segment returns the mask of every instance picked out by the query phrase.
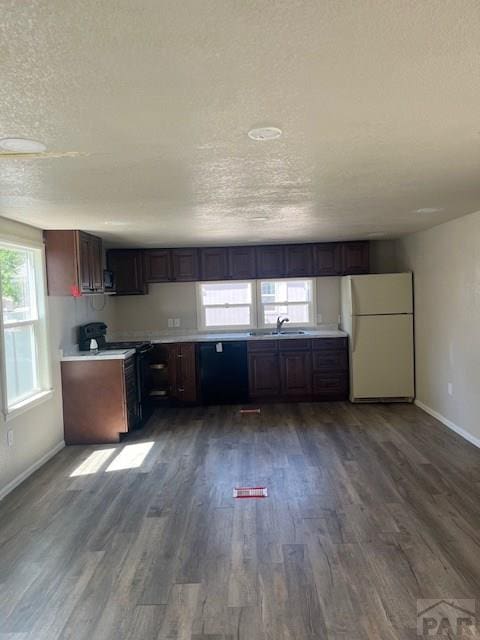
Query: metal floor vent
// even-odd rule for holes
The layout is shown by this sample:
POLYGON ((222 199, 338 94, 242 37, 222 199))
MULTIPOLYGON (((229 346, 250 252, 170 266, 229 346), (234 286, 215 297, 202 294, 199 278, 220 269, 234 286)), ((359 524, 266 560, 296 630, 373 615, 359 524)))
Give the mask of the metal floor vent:
POLYGON ((268 496, 267 487, 240 487, 233 489, 233 498, 265 498, 268 496))

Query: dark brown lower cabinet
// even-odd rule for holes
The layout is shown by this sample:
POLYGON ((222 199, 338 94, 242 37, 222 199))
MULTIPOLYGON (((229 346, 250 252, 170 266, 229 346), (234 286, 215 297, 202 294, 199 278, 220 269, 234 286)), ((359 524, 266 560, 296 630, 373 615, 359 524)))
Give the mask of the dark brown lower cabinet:
MULTIPOLYGON (((297 338, 277 340, 273 339, 247 341, 248 363, 249 395, 251 401, 278 401, 339 400, 348 398, 348 344, 346 338, 297 338)), ((199 401, 196 344, 192 343, 175 343, 171 344, 156 345, 154 360, 167 364, 168 386, 168 397, 175 402, 193 404, 199 401)))
POLYGON ((327 400, 346 399, 348 395, 348 355, 346 338, 307 339, 303 339, 257 341, 248 343, 249 365, 249 386, 251 399, 306 400, 327 400))
POLYGON ((196 351, 194 343, 177 343, 168 345, 168 366, 169 388, 169 396, 171 399, 187 403, 195 403, 197 399, 196 351))
POLYGON ((98 444, 119 442, 121 433, 125 433, 135 428, 139 417, 137 409, 136 390, 135 357, 124 360, 105 360, 100 357, 96 359, 88 359, 76 361, 64 361, 61 365, 65 443, 70 444, 98 444))
POLYGON ((348 355, 348 345, 347 338, 328 339, 318 339, 312 340, 312 395, 314 399, 322 400, 323 399, 340 400, 348 398, 349 384, 348 355))

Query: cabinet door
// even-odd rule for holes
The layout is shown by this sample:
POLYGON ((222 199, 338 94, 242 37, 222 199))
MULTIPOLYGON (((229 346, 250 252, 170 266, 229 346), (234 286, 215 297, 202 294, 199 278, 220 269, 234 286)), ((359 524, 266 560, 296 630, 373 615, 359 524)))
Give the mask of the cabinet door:
POLYGON ((278 353, 272 352, 250 352, 248 359, 249 385, 250 398, 278 397, 280 393, 279 358, 278 353))
POLYGON ((281 391, 283 396, 291 398, 306 396, 311 393, 311 380, 312 376, 311 361, 311 353, 303 351, 280 352, 281 391))
POLYGON ((256 247, 256 269, 258 278, 266 278, 283 277, 285 274, 285 270, 284 247, 281 245, 276 245, 274 246, 268 246, 256 247))
POLYGON ((285 248, 285 275, 288 277, 304 277, 312 275, 312 246, 308 244, 304 244, 302 245, 287 245, 285 248))
POLYGON ((255 251, 254 247, 230 247, 228 250, 228 261, 229 275, 231 279, 247 280, 256 278, 255 260, 255 251))
POLYGON ((171 280, 172 275, 171 271, 171 252, 167 249, 161 249, 157 250, 148 250, 144 252, 145 282, 165 282, 171 280))
POLYGON ((227 248, 202 248, 200 251, 200 275, 202 280, 224 280, 228 278, 228 263, 227 248))
POLYGON ((104 292, 103 269, 103 247, 101 238, 94 236, 90 236, 90 264, 93 290, 97 292, 104 292))
POLYGON ((314 275, 319 276, 338 275, 342 275, 342 245, 335 243, 324 243, 320 244, 314 245, 313 253, 314 269, 314 275))
POLYGON ((146 286, 144 281, 143 266, 143 256, 141 250, 125 249, 113 249, 107 252, 107 262, 109 269, 113 271, 116 284, 116 291, 117 295, 142 295, 146 293, 146 286))
POLYGON ((195 344, 191 343, 168 344, 168 370, 170 394, 171 398, 185 402, 195 402, 197 398, 196 356, 195 349, 195 344))
POLYGON ((195 402, 197 399, 197 387, 196 364, 196 359, 195 344, 191 343, 180 345, 178 354, 180 357, 180 371, 178 393, 178 398, 185 402, 195 402))
POLYGON ((178 388, 179 362, 178 353, 179 355, 179 346, 176 344, 167 344, 167 364, 168 376, 169 398, 178 399, 178 393, 177 388, 178 388))
POLYGON ((82 293, 91 293, 93 290, 93 282, 91 262, 92 257, 91 254, 91 236, 83 232, 78 232, 78 268, 79 288, 82 293))
POLYGON ((358 242, 349 242, 343 243, 343 272, 345 275, 354 274, 364 274, 369 273, 369 245, 368 241, 362 241, 358 242))
POLYGON ((173 270, 172 279, 176 281, 195 281, 199 279, 199 268, 198 249, 172 249, 172 266, 173 270))

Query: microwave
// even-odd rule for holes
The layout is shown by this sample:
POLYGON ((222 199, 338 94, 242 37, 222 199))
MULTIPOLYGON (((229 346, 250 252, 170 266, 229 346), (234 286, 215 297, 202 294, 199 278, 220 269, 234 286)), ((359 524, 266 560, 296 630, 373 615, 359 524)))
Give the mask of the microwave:
POLYGON ((104 290, 106 292, 114 292, 115 290, 115 281, 114 272, 110 270, 104 270, 103 274, 104 290))

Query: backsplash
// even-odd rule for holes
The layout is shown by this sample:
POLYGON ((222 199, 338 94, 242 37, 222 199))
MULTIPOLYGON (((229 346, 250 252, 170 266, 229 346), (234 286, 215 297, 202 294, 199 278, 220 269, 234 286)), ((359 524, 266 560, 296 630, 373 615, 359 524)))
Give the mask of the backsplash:
MULTIPOLYGON (((131 339, 153 337, 164 335, 183 335, 197 331, 196 283, 188 283, 166 283, 150 285, 149 294, 144 296, 125 296, 112 299, 113 305, 113 313, 108 313, 109 338, 126 338, 131 339), (168 319, 179 319, 180 327, 168 328, 168 319)), ((317 325, 327 328, 337 328, 340 309, 340 277, 335 277, 317 278, 317 325)))

